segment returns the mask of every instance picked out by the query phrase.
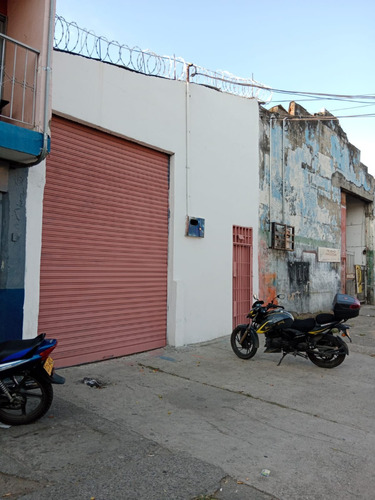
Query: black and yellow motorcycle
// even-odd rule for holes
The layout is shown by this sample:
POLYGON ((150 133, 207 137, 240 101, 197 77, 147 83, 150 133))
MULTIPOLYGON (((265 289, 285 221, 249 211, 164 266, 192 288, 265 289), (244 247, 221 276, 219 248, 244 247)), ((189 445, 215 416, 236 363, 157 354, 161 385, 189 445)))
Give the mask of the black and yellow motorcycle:
POLYGON ((238 325, 231 334, 231 346, 235 354, 242 359, 250 359, 255 355, 259 347, 259 334, 265 334, 265 353, 283 353, 278 365, 280 365, 287 353, 309 359, 316 365, 323 368, 333 368, 341 364, 349 353, 348 345, 340 336, 351 339, 348 331, 350 327, 344 322, 359 315, 360 303, 357 298, 344 294, 336 294, 333 304, 333 313, 325 313, 306 319, 294 319, 293 315, 281 306, 275 303, 276 299, 281 299, 282 295, 278 296, 266 305, 256 298, 248 315, 249 323, 238 325))

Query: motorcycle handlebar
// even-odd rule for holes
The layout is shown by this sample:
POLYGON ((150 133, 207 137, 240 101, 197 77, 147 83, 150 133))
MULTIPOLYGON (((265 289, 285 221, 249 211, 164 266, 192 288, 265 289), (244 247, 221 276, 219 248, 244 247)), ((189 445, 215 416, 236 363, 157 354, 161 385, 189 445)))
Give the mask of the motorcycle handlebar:
POLYGON ((274 308, 275 309, 284 309, 284 307, 280 305, 272 303, 276 298, 280 298, 284 297, 280 294, 275 297, 271 302, 264 306, 264 301, 260 300, 254 295, 254 299, 256 299, 252 306, 252 310, 259 312, 263 314, 267 312, 267 310, 274 308))
POLYGON ((267 309, 273 308, 284 309, 284 307, 283 306, 272 303, 270 303, 267 305, 267 309))

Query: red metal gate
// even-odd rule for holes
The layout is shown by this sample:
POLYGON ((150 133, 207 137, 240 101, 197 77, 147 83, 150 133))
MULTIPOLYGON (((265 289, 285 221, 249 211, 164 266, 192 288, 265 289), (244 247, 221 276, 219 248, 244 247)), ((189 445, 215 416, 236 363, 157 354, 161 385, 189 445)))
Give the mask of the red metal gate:
POLYGON ((237 226, 233 226, 233 327, 241 323, 245 322, 247 313, 249 312, 252 303, 253 277, 253 267, 252 263, 253 251, 253 237, 252 228, 237 226))
POLYGON ((346 198, 346 193, 341 191, 341 289, 341 293, 346 293, 346 286, 347 266, 346 257, 347 259, 346 250, 346 226, 347 222, 346 217, 347 213, 346 198))
POLYGON ((94 129, 54 116, 52 122, 52 152, 47 161, 47 175, 44 199, 40 296, 39 330, 60 341, 55 353, 58 366, 64 366, 129 354, 164 346, 166 341, 168 217, 168 179, 169 159, 168 155, 94 129))

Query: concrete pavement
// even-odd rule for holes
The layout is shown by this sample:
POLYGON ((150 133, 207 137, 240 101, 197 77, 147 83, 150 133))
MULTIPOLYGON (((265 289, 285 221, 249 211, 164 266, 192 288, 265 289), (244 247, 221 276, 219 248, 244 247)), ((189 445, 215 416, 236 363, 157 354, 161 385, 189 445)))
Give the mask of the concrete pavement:
POLYGON ((270 500, 373 499, 375 488, 375 428, 374 424, 375 404, 374 374, 375 354, 375 307, 364 306, 359 317, 350 321, 353 343, 349 346, 350 354, 342 365, 332 370, 324 370, 303 359, 287 356, 278 368, 279 354, 264 354, 262 347, 251 361, 239 360, 230 349, 229 336, 205 343, 181 348, 170 347, 132 356, 59 370, 67 379, 65 386, 55 386, 55 399, 48 415, 33 425, 0 430, 0 497, 30 500, 53 498, 57 500, 91 499, 102 500, 121 499, 190 500, 197 498, 270 500), (101 388, 87 386, 89 380, 95 380, 101 388), (270 471, 268 478, 262 475, 263 468, 270 471))
POLYGON ((352 319, 347 322, 351 327, 350 331, 353 342, 350 348, 358 352, 362 352, 370 354, 375 354, 375 306, 367 305, 362 305, 359 317, 352 319))

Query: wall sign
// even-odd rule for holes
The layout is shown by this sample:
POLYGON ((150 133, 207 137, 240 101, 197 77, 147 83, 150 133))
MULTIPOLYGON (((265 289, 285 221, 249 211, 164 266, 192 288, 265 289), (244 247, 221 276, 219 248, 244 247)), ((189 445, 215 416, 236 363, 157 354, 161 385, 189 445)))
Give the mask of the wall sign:
POLYGON ((341 254, 340 249, 329 248, 323 247, 319 247, 318 250, 318 261, 321 262, 341 262, 341 254))

